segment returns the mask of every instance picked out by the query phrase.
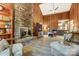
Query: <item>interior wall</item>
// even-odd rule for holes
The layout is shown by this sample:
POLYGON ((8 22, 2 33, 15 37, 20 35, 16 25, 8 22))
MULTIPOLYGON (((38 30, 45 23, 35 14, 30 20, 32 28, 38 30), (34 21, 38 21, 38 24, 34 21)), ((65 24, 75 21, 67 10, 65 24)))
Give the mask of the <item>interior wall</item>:
POLYGON ((43 21, 45 25, 47 25, 48 28, 57 29, 58 27, 58 20, 63 20, 68 19, 68 21, 70 17, 69 16, 69 12, 70 14, 69 10, 68 12, 61 13, 52 15, 49 15, 43 16, 43 21))
POLYGON ((32 9, 33 7, 33 34, 34 36, 38 36, 38 31, 36 29, 36 23, 43 24, 43 16, 39 7, 39 3, 34 3, 32 9))
MULTIPOLYGON (((48 15, 44 15, 46 16, 42 15, 41 11, 39 7, 39 4, 33 4, 33 22, 36 23, 41 23, 43 26, 43 30, 45 27, 45 29, 49 28, 56 29, 58 28, 58 20, 67 19, 69 20, 70 16, 69 18, 69 14, 70 12, 69 11, 61 13, 56 14, 52 15, 54 14, 48 15)), ((35 25, 35 24, 34 23, 34 25, 35 25)), ((35 30, 35 29, 34 28, 34 30, 35 30)), ((47 31, 47 30, 46 29, 46 31, 47 31)))
POLYGON ((33 22, 36 23, 41 23, 42 25, 43 21, 43 16, 39 7, 39 3, 34 3, 33 6, 33 22))
POLYGON ((76 28, 79 29, 79 4, 77 3, 73 3, 70 10, 70 20, 73 20, 73 24, 75 25, 73 27, 76 31, 76 28))

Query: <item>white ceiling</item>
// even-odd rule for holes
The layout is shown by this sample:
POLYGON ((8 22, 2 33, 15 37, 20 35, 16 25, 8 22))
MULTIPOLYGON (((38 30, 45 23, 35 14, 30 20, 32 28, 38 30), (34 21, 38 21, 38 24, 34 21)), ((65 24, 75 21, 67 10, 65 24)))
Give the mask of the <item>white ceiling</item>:
POLYGON ((45 4, 40 4, 39 6, 43 15, 54 14, 64 12, 69 11, 72 3, 43 3, 45 4), (57 9, 56 10, 56 8, 57 8, 57 9))

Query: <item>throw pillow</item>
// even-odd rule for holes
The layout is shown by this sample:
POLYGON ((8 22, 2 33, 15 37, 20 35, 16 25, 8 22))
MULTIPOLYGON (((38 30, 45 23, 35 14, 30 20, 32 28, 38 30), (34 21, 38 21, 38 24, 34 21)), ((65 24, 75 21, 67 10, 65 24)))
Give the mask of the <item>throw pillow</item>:
POLYGON ((6 39, 3 39, 0 41, 2 45, 3 45, 5 49, 9 46, 9 44, 6 39))

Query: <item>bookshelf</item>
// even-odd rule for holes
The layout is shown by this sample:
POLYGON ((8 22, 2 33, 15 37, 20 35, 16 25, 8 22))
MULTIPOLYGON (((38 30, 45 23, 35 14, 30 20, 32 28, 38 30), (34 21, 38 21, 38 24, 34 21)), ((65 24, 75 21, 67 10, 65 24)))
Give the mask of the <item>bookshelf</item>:
POLYGON ((11 37, 11 34, 10 36, 11 32, 11 18, 9 16, 1 15, 0 16, 0 38, 2 39, 6 39, 11 37), (1 38, 1 36, 2 36, 2 37, 1 38))
MULTIPOLYGON (((13 8, 12 10, 13 4, 7 4, 11 6, 11 9, 10 7, 8 12, 7 9, 2 10, 1 12, 0 10, 0 39, 5 39, 10 43, 12 44, 14 32, 14 26, 13 22, 14 24, 13 19, 13 8)), ((7 7, 2 4, 3 7, 5 8, 7 7)))

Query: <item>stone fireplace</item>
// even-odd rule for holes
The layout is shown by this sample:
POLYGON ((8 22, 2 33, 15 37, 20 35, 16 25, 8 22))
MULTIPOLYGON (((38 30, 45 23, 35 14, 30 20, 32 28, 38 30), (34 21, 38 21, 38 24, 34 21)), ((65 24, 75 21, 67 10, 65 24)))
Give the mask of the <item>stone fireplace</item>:
POLYGON ((14 15, 15 19, 14 21, 15 27, 15 35, 14 33, 15 37, 15 38, 19 38, 20 36, 20 28, 23 27, 27 27, 31 29, 32 29, 32 4, 28 3, 17 3, 15 4, 14 5, 14 13, 15 17, 14 15))

